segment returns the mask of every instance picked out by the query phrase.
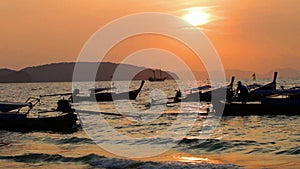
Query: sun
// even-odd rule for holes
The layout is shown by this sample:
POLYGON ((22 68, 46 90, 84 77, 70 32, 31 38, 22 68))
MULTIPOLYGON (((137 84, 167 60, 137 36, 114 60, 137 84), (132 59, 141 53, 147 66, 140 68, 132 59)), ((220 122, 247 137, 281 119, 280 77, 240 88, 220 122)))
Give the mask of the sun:
POLYGON ((189 23, 195 26, 200 26, 205 24, 209 22, 209 19, 210 15, 206 13, 206 12, 201 9, 193 9, 191 10, 187 13, 187 14, 183 16, 183 19, 189 23))

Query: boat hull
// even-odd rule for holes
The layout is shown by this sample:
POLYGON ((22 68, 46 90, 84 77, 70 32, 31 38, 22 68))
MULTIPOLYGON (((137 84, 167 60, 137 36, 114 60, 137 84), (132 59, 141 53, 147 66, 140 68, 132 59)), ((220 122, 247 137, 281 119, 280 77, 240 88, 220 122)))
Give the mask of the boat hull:
POLYGON ((8 112, 12 110, 18 109, 26 106, 30 106, 30 104, 28 103, 20 103, 4 102, 0 102, 0 112, 8 112))
POLYGON ((148 80, 151 82, 161 82, 165 81, 166 78, 149 78, 148 80))
POLYGON ((71 99, 74 102, 90 101, 103 102, 110 102, 116 100, 135 100, 140 92, 145 82, 146 81, 142 81, 142 82, 139 88, 135 90, 127 92, 119 93, 113 93, 109 92, 105 93, 94 93, 89 96, 72 96, 71 99))
POLYGON ((96 101, 100 102, 101 101, 105 101, 122 100, 135 100, 137 97, 140 91, 141 90, 135 90, 133 91, 121 93, 115 94, 117 93, 100 93, 95 95, 95 97, 96 101))
POLYGON ((77 115, 73 113, 64 114, 59 116, 54 117, 32 118, 27 118, 25 114, 8 114, 10 113, 3 114, 3 112, 0 116, 0 130, 13 131, 23 132, 40 131, 44 131, 65 132, 69 132, 76 131, 76 127, 77 115))
POLYGON ((232 98, 233 94, 231 90, 223 88, 219 88, 212 91, 208 91, 203 93, 199 92, 189 94, 184 98, 181 99, 182 102, 211 102, 212 100, 212 96, 214 96, 215 100, 220 99, 224 99, 225 96, 224 95, 226 92, 226 99, 229 100, 232 98))
POLYGON ((249 103, 245 104, 237 103, 226 103, 224 107, 223 116, 249 116, 254 115, 258 116, 269 115, 288 115, 286 116, 300 115, 300 101, 298 98, 297 100, 291 99, 268 99, 264 100, 260 103, 249 103))
POLYGON ((132 92, 118 93, 119 94, 111 93, 100 93, 88 96, 78 96, 72 97, 73 102, 91 101, 102 102, 110 102, 116 100, 135 100, 137 97, 139 93, 139 91, 130 91, 132 92))

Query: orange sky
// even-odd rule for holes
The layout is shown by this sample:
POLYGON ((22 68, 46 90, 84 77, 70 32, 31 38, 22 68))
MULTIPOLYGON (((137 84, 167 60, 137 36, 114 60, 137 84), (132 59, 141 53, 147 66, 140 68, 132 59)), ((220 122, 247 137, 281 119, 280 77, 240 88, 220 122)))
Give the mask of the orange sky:
MULTIPOLYGON (((68 62, 75 61, 83 45, 90 36, 97 30, 109 22, 120 17, 139 12, 163 12, 183 17, 191 7, 205 7, 207 13, 213 17, 209 22, 198 27, 205 32, 216 48, 226 69, 239 69, 260 72, 264 72, 279 68, 290 67, 300 70, 300 0, 294 0, 191 0, 187 2, 183 0, 164 1, 160 0, 128 0, 124 1, 118 0, 78 0, 74 1, 68 0, 0 0, 0 56, 1 60, 0 67, 15 69, 19 69, 30 66, 56 62, 68 62)), ((108 54, 106 61, 119 62, 121 57, 125 57, 136 50, 149 47, 155 47, 167 49, 181 56, 192 69, 201 69, 200 61, 193 60, 193 54, 183 46, 173 40, 160 37, 150 36, 144 40, 134 37, 119 44, 108 54)))

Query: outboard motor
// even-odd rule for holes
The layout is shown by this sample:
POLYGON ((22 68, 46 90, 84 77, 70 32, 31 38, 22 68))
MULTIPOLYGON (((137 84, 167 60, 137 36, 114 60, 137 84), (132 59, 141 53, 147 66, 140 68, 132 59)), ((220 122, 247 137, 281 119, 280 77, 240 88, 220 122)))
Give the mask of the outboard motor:
POLYGON ((58 99, 57 105, 57 109, 55 110, 63 112, 64 113, 72 113, 76 111, 72 108, 69 100, 61 99, 59 101, 58 99))

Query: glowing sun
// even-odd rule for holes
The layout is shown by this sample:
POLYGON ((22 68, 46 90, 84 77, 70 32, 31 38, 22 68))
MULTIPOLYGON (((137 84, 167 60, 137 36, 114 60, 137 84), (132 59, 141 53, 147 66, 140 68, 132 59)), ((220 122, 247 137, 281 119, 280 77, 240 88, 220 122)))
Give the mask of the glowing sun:
POLYGON ((193 9, 191 10, 190 10, 187 14, 183 16, 183 19, 189 23, 195 26, 198 26, 203 25, 209 22, 209 17, 211 16, 204 11, 200 9, 193 9))

